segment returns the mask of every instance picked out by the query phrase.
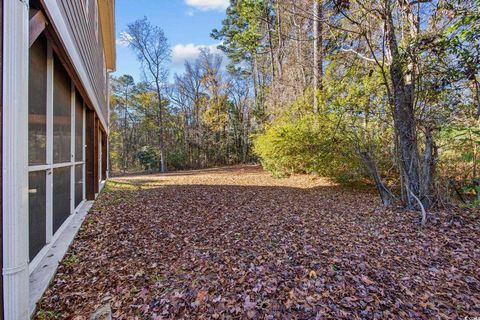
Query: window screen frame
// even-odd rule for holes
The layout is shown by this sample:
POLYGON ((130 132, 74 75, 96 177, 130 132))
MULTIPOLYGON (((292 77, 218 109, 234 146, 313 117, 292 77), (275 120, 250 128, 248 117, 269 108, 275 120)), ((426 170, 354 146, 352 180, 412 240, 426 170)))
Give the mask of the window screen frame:
POLYGON ((75 147, 76 139, 76 118, 77 114, 76 109, 77 89, 67 71, 70 90, 70 98, 68 107, 70 112, 70 154, 69 161, 63 161, 60 163, 55 163, 53 157, 53 142, 54 138, 53 134, 54 110, 54 71, 55 63, 61 63, 59 59, 54 58, 55 51, 49 39, 47 37, 47 73, 46 98, 47 102, 46 113, 46 163, 41 165, 28 165, 28 173, 39 172, 45 172, 46 176, 46 189, 45 218, 46 223, 45 230, 45 244, 35 257, 30 257, 29 266, 30 272, 32 272, 46 253, 50 245, 63 230, 74 213, 78 212, 86 201, 85 182, 85 138, 86 122, 85 118, 86 114, 86 104, 82 98, 82 103, 81 122, 83 125, 81 146, 81 158, 79 162, 74 152, 78 152, 75 147), (68 216, 54 233, 53 209, 54 207, 53 183, 54 183, 53 175, 54 169, 69 168, 70 182, 69 211, 68 216), (82 201, 77 205, 75 205, 75 166, 82 166, 83 185, 82 188, 82 201))

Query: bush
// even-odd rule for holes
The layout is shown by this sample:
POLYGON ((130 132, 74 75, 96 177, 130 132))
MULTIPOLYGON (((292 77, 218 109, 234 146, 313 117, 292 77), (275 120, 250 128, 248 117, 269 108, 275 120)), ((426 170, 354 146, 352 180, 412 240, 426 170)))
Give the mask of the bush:
POLYGON ((346 136, 338 128, 339 121, 334 114, 323 116, 310 114, 301 117, 294 121, 288 121, 271 124, 265 131, 254 138, 254 151, 259 157, 264 168, 273 175, 279 177, 286 176, 297 173, 314 173, 319 175, 332 177, 341 182, 349 182, 363 176, 362 166, 346 136))
POLYGON ((150 146, 145 146, 140 149, 140 151, 136 154, 135 158, 145 170, 152 170, 159 167, 160 157, 158 150, 150 146))
POLYGON ((186 152, 182 149, 177 149, 167 153, 167 166, 168 170, 181 170, 186 169, 187 157, 187 156, 186 152))

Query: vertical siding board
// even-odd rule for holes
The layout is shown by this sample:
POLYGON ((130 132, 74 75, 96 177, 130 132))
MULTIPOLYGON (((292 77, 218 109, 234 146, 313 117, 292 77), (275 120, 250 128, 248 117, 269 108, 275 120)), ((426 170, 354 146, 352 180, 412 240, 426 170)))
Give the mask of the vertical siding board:
POLYGON ((84 41, 92 38, 88 34, 88 28, 87 20, 83 11, 84 10, 79 7, 80 3, 79 1, 63 1, 65 16, 68 18, 70 30, 75 39, 75 42, 81 54, 82 59, 85 67, 90 76, 96 96, 98 98, 98 92, 96 88, 97 85, 94 71, 91 60, 92 55, 88 53, 93 52, 89 46, 91 43, 91 41, 84 41))
MULTIPOLYGON (((88 9, 88 17, 85 17, 82 1, 59 0, 61 11, 68 26, 70 34, 75 40, 76 45, 81 55, 83 64, 92 84, 96 97, 100 104, 103 117, 107 119, 108 115, 107 106, 108 99, 105 95, 107 83, 106 75, 104 71, 104 55, 103 44, 100 29, 97 37, 94 18, 100 16, 95 14, 96 1, 90 1, 86 2, 91 6, 88 9)), ((98 22, 98 28, 100 28, 100 23, 98 22)))
POLYGON ((82 17, 76 17, 71 14, 75 12, 75 8, 73 7, 76 2, 74 1, 65 1, 61 3, 65 16, 68 20, 71 34, 72 34, 75 39, 75 43, 77 47, 81 53, 81 57, 86 67, 90 72, 90 66, 88 66, 86 60, 87 56, 86 55, 85 44, 82 38, 88 39, 86 35, 85 26, 83 12, 81 13, 82 17))
POLYGON ((64 16, 69 27, 69 31, 72 36, 75 40, 74 42, 78 49, 80 53, 81 58, 87 72, 90 73, 90 68, 85 60, 86 58, 84 47, 84 42, 80 40, 86 36, 81 30, 73 29, 83 25, 82 20, 73 18, 71 14, 74 10, 71 6, 76 2, 74 1, 67 1, 62 3, 62 7, 61 5, 62 13, 64 16))

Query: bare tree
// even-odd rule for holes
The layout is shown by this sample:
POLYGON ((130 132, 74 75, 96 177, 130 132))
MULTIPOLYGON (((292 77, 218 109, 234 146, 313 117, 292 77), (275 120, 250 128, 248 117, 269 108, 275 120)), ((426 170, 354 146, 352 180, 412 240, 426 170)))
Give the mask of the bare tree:
POLYGON ((132 23, 127 26, 127 32, 123 34, 123 40, 127 42, 137 55, 138 60, 142 63, 143 70, 146 78, 155 89, 157 96, 158 112, 160 167, 161 172, 166 172, 167 169, 166 164, 164 116, 162 101, 162 89, 166 83, 167 73, 166 63, 170 58, 170 49, 165 35, 162 29, 157 26, 153 26, 145 17, 132 23))
POLYGON ((322 90, 323 83, 323 33, 323 4, 321 0, 313 0, 313 8, 314 22, 313 26, 314 36, 313 53, 314 51, 314 75, 313 79, 314 83, 313 87, 314 91, 314 111, 317 112, 319 108, 318 103, 318 92, 322 90))

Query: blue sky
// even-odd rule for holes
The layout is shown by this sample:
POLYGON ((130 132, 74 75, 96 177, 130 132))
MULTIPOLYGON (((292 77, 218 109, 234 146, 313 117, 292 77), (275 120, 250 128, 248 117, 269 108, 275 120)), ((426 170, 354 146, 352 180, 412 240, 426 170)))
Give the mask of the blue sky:
POLYGON ((153 24, 159 26, 164 30, 172 50, 172 60, 170 66, 170 76, 183 71, 184 60, 194 60, 198 55, 200 48, 208 47, 214 50, 219 42, 209 37, 212 29, 221 27, 221 22, 225 16, 225 10, 230 0, 116 0, 116 23, 117 45, 117 70, 113 75, 131 74, 137 82, 142 80, 140 65, 131 49, 127 47, 119 41, 121 32, 126 30, 127 24, 145 16, 153 24))

